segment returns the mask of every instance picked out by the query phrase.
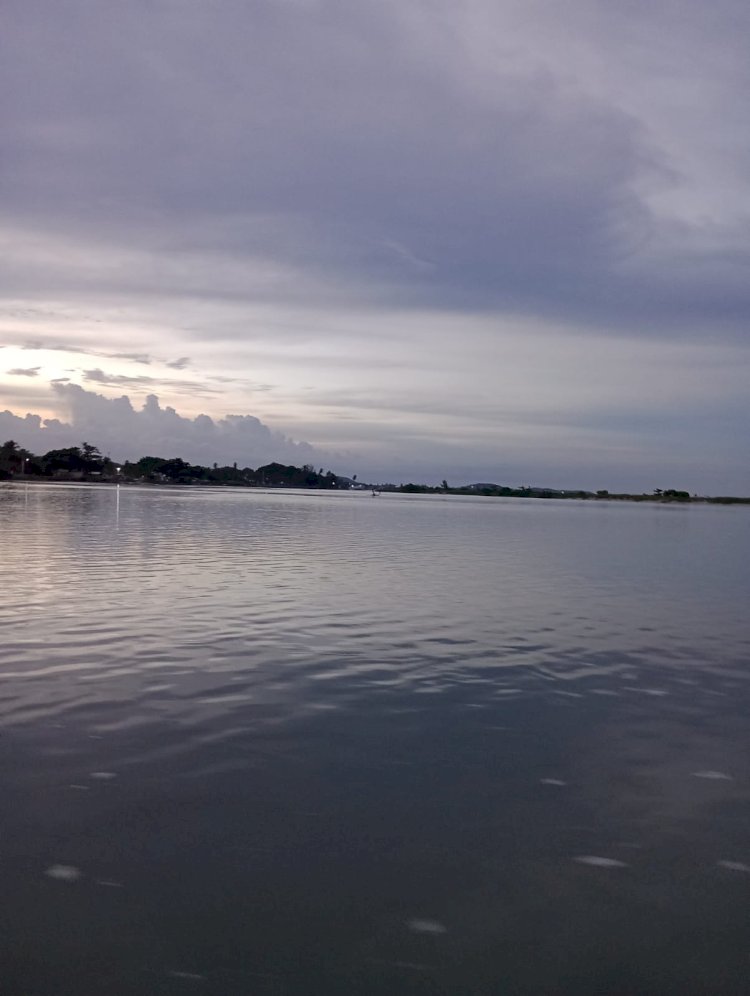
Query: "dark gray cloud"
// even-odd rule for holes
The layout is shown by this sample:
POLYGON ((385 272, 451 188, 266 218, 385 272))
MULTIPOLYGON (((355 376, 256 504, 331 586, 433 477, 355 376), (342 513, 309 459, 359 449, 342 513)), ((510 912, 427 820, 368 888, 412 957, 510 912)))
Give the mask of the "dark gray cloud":
POLYGON ((29 368, 14 368, 7 371, 7 374, 13 376, 37 377, 41 368, 42 367, 33 367, 29 368))
MULTIPOLYGON (((496 309, 561 317, 595 327, 633 325, 652 335, 694 332, 744 336, 750 289, 744 273, 750 243, 746 223, 659 215, 652 196, 680 188, 683 164, 638 115, 638 100, 619 100, 576 79, 576 68, 544 44, 545 32, 573 22, 580 35, 625 66, 618 48, 623 31, 644 45, 650 28, 668 31, 685 45, 667 50, 673 72, 713 85, 718 69, 690 61, 692 45, 726 43, 735 86, 750 82, 746 66, 731 59, 749 16, 735 0, 721 0, 711 8, 711 32, 697 0, 686 1, 678 20, 661 9, 632 4, 627 13, 602 14, 581 0, 567 14, 533 3, 539 34, 520 29, 515 3, 477 6, 489 32, 509 31, 509 39, 479 59, 462 34, 471 6, 441 7, 442 21, 417 4, 320 2, 301 3, 228 0, 217 7, 195 0, 133 3, 114 11, 81 2, 61 4, 12 2, 4 93, 10 95, 3 132, 9 219, 76 228, 79 236, 117 239, 122 246, 145 245, 164 258, 150 273, 117 269, 106 277, 122 292, 150 289, 222 294, 212 271, 190 268, 191 253, 230 259, 250 270, 259 257, 344 289, 362 301, 474 310, 496 309)), ((64 279, 88 286, 87 268, 75 263, 64 279)), ((693 128, 715 127, 704 101, 693 128)), ((633 75, 631 89, 646 86, 633 75)))

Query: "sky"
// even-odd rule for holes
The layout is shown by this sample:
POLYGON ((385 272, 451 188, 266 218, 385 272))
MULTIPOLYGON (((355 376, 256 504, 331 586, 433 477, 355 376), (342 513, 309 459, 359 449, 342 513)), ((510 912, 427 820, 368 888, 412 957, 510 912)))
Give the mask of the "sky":
POLYGON ((475 482, 640 491, 674 487, 697 493, 750 494, 750 120, 750 7, 745 0, 565 0, 131 0, 126 4, 97 4, 87 0, 4 0, 0 43, 0 434, 38 452, 87 440, 120 461, 146 454, 255 467, 270 460, 320 465, 367 481, 475 482))

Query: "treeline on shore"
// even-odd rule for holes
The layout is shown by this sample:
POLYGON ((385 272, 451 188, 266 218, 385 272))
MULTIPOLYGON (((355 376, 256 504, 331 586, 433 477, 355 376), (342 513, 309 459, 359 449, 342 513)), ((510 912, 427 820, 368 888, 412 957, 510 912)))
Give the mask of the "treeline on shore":
POLYGON ((357 475, 348 478, 308 465, 300 467, 273 462, 258 468, 213 465, 209 467, 191 464, 179 458, 145 456, 134 462, 117 463, 89 443, 49 451, 40 457, 9 440, 0 445, 0 481, 19 477, 46 480, 196 485, 202 484, 247 487, 283 487, 329 489, 372 489, 376 492, 392 492, 410 494, 442 494, 549 499, 562 499, 733 504, 750 504, 750 497, 718 496, 711 497, 692 495, 684 490, 656 488, 652 493, 639 494, 607 491, 562 490, 524 486, 515 488, 496 484, 482 483, 453 487, 445 480, 438 486, 409 483, 372 485, 357 483, 357 475))
POLYGON ((191 464, 179 458, 166 458, 145 456, 134 462, 128 461, 119 463, 101 454, 97 447, 85 442, 78 446, 52 450, 41 456, 36 455, 10 440, 0 445, 0 480, 19 476, 54 480, 128 482, 174 484, 206 484, 256 487, 260 486, 334 489, 343 486, 349 487, 349 482, 322 468, 316 471, 311 465, 297 467, 274 462, 258 468, 214 465, 210 467, 191 464))
POLYGON ((606 500, 612 501, 706 503, 729 504, 750 504, 750 497, 718 496, 714 497, 691 495, 688 491, 673 489, 655 489, 650 493, 641 493, 610 492, 606 490, 591 491, 581 490, 563 490, 525 486, 513 488, 495 484, 474 484, 455 487, 449 486, 445 480, 440 486, 432 486, 409 483, 404 485, 381 485, 378 490, 420 494, 436 494, 479 495, 491 497, 511 497, 551 499, 606 500))

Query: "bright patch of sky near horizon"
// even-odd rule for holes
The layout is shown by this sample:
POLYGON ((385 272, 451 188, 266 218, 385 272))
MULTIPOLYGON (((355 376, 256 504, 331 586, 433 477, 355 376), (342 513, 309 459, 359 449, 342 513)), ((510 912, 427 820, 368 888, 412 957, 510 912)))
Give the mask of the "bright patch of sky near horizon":
POLYGON ((750 9, 738 0, 602 4, 496 0, 376 2, 142 0, 117 9, 47 0, 11 0, 6 9, 0 64, 2 182, 0 186, 0 410, 0 434, 31 446, 90 438, 123 459, 144 441, 161 454, 246 463, 298 455, 365 479, 470 481, 615 488, 685 487, 693 491, 750 492, 749 392, 750 134, 746 111, 750 9), (26 412, 60 420, 46 436, 26 412))

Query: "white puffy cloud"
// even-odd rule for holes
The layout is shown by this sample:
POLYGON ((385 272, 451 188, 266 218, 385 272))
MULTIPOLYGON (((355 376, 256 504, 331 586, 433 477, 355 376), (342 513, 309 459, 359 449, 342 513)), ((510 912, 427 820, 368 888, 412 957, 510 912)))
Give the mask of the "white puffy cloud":
POLYGON ((310 463, 329 465, 335 455, 323 453, 306 442, 293 440, 250 415, 230 415, 216 420, 202 414, 194 418, 183 417, 170 407, 161 407, 156 395, 149 395, 141 408, 134 407, 127 396, 111 399, 73 384, 56 383, 52 387, 59 401, 69 411, 67 420, 47 419, 31 414, 21 417, 8 411, 0 412, 0 439, 13 438, 20 444, 39 454, 62 446, 78 445, 84 438, 115 459, 134 459, 146 455, 183 458, 193 463, 208 465, 214 463, 256 467, 274 461, 299 465, 310 463))

